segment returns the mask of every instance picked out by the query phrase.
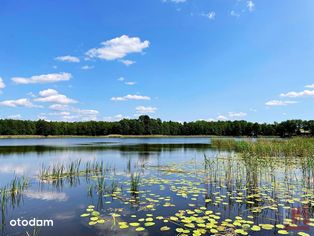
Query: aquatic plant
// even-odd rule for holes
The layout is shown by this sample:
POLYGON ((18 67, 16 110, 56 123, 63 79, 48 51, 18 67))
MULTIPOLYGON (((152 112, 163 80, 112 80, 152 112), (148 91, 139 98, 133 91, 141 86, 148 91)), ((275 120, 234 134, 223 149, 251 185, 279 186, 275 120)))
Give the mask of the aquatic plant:
POLYGON ((248 139, 241 140, 229 139, 223 138, 225 139, 211 139, 211 146, 218 149, 223 150, 233 150, 237 152, 245 154, 246 156, 253 157, 257 156, 262 157, 314 157, 314 138, 302 138, 280 139, 258 139, 254 140, 248 139))
POLYGON ((0 189, 0 195, 1 215, 1 223, 0 227, 3 231, 5 225, 6 211, 8 202, 12 206, 10 207, 14 208, 19 205, 21 200, 23 191, 29 186, 29 180, 24 177, 19 177, 15 176, 11 182, 5 186, 1 188, 0 189))
MULTIPOLYGON (((122 205, 137 204, 134 212, 130 213, 124 208, 106 208, 109 210, 100 217, 90 216, 89 225, 102 224, 97 220, 107 219, 106 214, 114 216, 114 227, 123 230, 131 227, 137 232, 149 230, 151 226, 153 231, 160 230, 160 232, 171 231, 175 234, 190 235, 210 235, 221 236, 248 235, 261 230, 262 235, 287 234, 287 227, 295 227, 290 214, 285 219, 280 212, 292 210, 297 207, 307 207, 311 208, 314 204, 314 189, 308 187, 309 182, 313 182, 313 171, 314 161, 310 158, 293 158, 245 157, 233 154, 225 156, 204 156, 204 161, 191 160, 180 163, 167 163, 166 165, 150 166, 144 168, 150 172, 150 176, 140 177, 140 172, 131 173, 130 178, 120 183, 130 188, 120 188, 111 194, 104 194, 104 198, 111 197, 113 201, 103 200, 110 205, 114 201, 121 201, 122 205), (122 210, 122 214, 126 214, 131 219, 125 222, 119 217, 118 210, 122 210), (177 203, 186 204, 186 208, 174 211, 177 203), (231 215, 226 219, 226 212, 232 211, 236 216, 231 215), (301 165, 300 173, 296 174, 295 170, 301 165), (157 211, 169 207, 169 211, 165 210, 157 211), (162 227, 156 228, 157 222, 162 227), (160 189, 160 192, 155 192, 156 188, 160 189), (154 213, 155 209, 158 213, 157 217, 154 213), (146 216, 142 217, 145 211, 146 216)), ((314 218, 310 218, 308 226, 314 226, 314 218)), ((300 231, 299 235, 310 235, 300 231)), ((86 218, 87 212, 81 215, 86 218)))
POLYGON ((140 175, 138 174, 131 173, 133 174, 131 174, 131 178, 130 182, 131 182, 130 188, 130 192, 134 194, 135 192, 136 194, 139 190, 140 179, 140 175))
POLYGON ((26 232, 26 236, 39 236, 40 234, 39 235, 40 229, 39 227, 34 227, 31 233, 27 231, 26 232))
POLYGON ((95 175, 100 175, 100 176, 115 170, 115 169, 109 166, 109 165, 105 167, 103 161, 90 161, 86 162, 85 167, 86 168, 81 168, 81 159, 73 161, 72 161, 66 165, 67 164, 54 164, 51 166, 45 167, 47 166, 42 165, 41 169, 39 172, 39 178, 43 181, 56 181, 62 179, 69 179, 73 181, 75 177, 79 177, 83 176, 87 177, 95 175))

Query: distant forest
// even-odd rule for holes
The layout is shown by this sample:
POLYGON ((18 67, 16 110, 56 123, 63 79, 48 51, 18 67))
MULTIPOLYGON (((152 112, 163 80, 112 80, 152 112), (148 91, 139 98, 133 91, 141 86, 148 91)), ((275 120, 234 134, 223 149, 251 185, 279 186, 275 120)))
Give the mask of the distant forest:
POLYGON ((290 120, 278 123, 266 124, 268 123, 255 123, 242 120, 238 121, 198 121, 181 123, 172 121, 163 121, 159 119, 153 119, 148 116, 144 115, 136 119, 124 119, 116 122, 96 121, 72 122, 63 122, 39 120, 37 121, 4 119, 0 120, 0 135, 42 135, 46 136, 51 135, 80 135, 97 136, 114 134, 125 135, 208 135, 231 136, 280 136, 284 137, 300 135, 314 136, 314 120, 305 121, 301 120, 290 120))

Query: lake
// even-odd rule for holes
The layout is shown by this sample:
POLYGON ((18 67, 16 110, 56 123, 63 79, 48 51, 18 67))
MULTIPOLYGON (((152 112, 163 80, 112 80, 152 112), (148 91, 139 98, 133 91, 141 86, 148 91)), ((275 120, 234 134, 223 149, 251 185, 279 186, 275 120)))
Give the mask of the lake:
POLYGON ((100 138, 28 139, 0 139, 0 169, 1 235, 40 235, 139 235, 219 235, 268 235, 288 234, 295 235, 314 235, 311 221, 314 225, 312 199, 314 199, 312 177, 297 161, 255 159, 250 160, 242 158, 234 152, 221 151, 212 149, 210 145, 210 139, 206 137, 177 138, 100 138), (44 220, 53 220, 53 226, 41 227, 38 234, 36 227, 26 226, 14 227, 10 225, 10 220, 29 220, 34 218, 44 220))

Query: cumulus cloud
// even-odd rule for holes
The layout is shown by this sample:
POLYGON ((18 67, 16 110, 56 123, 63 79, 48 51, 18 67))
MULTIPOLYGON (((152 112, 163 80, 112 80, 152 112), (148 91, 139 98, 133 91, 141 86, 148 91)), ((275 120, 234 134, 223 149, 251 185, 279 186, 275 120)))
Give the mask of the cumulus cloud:
POLYGON ((271 100, 265 103, 266 106, 286 106, 291 104, 295 104, 298 102, 294 101, 289 101, 275 100, 271 100))
POLYGON ((77 103, 77 101, 73 99, 69 98, 65 95, 61 94, 57 91, 53 89, 46 89, 48 90, 43 90, 39 92, 39 95, 40 97, 34 99, 34 101, 40 102, 44 102, 60 104, 64 104, 77 103))
POLYGON ((71 113, 69 112, 66 114, 60 114, 62 117, 62 119, 70 121, 77 121, 75 120, 84 121, 97 120, 97 119, 99 112, 96 110, 92 110, 76 109, 72 109, 71 113))
POLYGON ((247 116, 247 113, 243 112, 228 112, 228 116, 231 118, 238 118, 247 116))
POLYGON ((89 58, 97 58, 105 60, 115 60, 124 58, 127 55, 133 53, 141 53, 144 49, 149 47, 150 43, 148 40, 143 41, 138 37, 130 37, 126 35, 122 35, 122 36, 109 40, 106 41, 101 43, 102 46, 99 48, 93 48, 86 52, 86 56, 89 58))
POLYGON ((0 90, 6 87, 5 83, 4 83, 2 78, 0 76, 0 90))
POLYGON ((217 115, 217 120, 224 121, 228 119, 226 116, 220 115, 218 117, 217 115))
POLYGON ((67 55, 65 56, 59 56, 55 58, 55 60, 64 62, 79 63, 80 61, 80 59, 79 58, 74 56, 67 55))
POLYGON ((69 109, 68 105, 57 104, 53 104, 49 106, 49 110, 50 109, 58 111, 63 111, 69 109))
POLYGON ((129 66, 136 63, 136 61, 130 60, 119 60, 120 62, 127 66, 129 66))
POLYGON ((71 79, 72 77, 73 76, 69 73, 64 73, 64 72, 62 73, 58 73, 46 74, 34 76, 28 78, 22 77, 15 77, 11 78, 12 81, 17 84, 35 84, 40 83, 38 84, 51 83, 63 81, 67 81, 71 79))
POLYGON ((55 95, 59 94, 57 93, 59 92, 53 89, 46 89, 48 90, 43 90, 39 92, 39 95, 43 97, 46 97, 55 95))
POLYGON ((156 107, 152 107, 148 106, 147 107, 143 106, 140 106, 136 107, 136 112, 141 114, 154 113, 155 113, 157 109, 156 107))
POLYGON ((116 80, 120 81, 124 81, 126 79, 124 77, 120 77, 116 80))
POLYGON ((136 95, 130 95, 130 94, 125 96, 119 97, 112 97, 111 100, 114 101, 121 101, 136 100, 148 100, 152 99, 148 96, 136 95))
POLYGON ((97 120, 99 113, 99 111, 92 109, 81 109, 62 104, 53 104, 49 106, 49 110, 50 109, 57 112, 54 112, 50 113, 47 115, 54 116, 59 116, 61 119, 70 121, 75 120, 97 120))
POLYGON ((13 107, 27 107, 27 108, 42 107, 37 105, 36 105, 32 103, 29 99, 25 98, 20 98, 22 99, 12 100, 8 100, 2 101, 0 102, 0 106, 13 107))
POLYGON ((299 97, 310 96, 314 96, 314 90, 303 90, 305 91, 298 92, 292 91, 287 93, 283 93, 279 95, 282 97, 299 97))

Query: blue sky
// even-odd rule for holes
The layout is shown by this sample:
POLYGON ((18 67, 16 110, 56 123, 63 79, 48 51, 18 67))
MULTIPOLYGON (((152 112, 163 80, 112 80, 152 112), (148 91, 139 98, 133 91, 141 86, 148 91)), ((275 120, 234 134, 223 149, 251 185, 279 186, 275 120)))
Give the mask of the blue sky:
POLYGON ((71 121, 86 120, 118 120, 122 118, 135 118, 139 115, 145 114, 165 120, 186 121, 202 119, 207 120, 242 119, 261 122, 270 122, 291 119, 314 119, 314 111, 314 2, 310 0, 299 1, 293 0, 266 1, 262 0, 129 0, 84 0, 50 1, 36 0, 1 0, 0 5, 0 27, 1 31, 0 44, 0 118, 63 120, 71 121))

